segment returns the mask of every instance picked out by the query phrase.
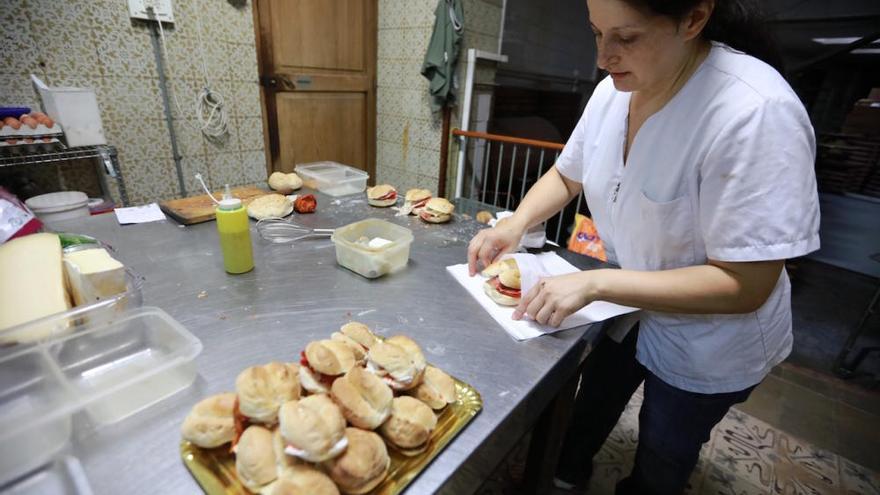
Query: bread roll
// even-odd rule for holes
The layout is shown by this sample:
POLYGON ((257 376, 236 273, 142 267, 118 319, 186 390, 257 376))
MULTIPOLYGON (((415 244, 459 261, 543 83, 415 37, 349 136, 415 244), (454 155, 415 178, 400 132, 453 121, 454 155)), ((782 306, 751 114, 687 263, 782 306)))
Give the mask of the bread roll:
POLYGON ((290 400, 299 399, 301 394, 299 374, 299 366, 295 364, 288 364, 277 362, 272 362, 264 366, 254 366, 241 371, 236 380, 236 391, 238 395, 240 413, 256 422, 267 424, 273 424, 277 422, 278 411, 282 404, 290 400))
POLYGON ((282 194, 288 194, 302 187, 303 182, 299 176, 295 173, 272 172, 268 180, 268 184, 270 188, 282 194))
POLYGON ((208 397, 197 403, 184 420, 181 430, 183 438, 202 448, 213 448, 232 441, 235 432, 233 411, 236 398, 236 393, 223 393, 208 397))
POLYGON ((515 258, 505 258, 491 264, 484 269, 481 273, 484 277, 492 277, 500 275, 502 272, 514 269, 518 269, 515 258))
POLYGON ((290 214, 293 210, 293 205, 287 197, 281 194, 272 193, 261 196, 254 199, 247 205, 247 212, 250 217, 259 220, 266 218, 279 217, 284 217, 290 214))
POLYGON ((456 401, 455 381, 451 377, 443 371, 430 365, 426 367, 421 384, 409 393, 413 396, 420 400, 435 410, 443 409, 446 405, 456 401))
POLYGON ((416 387, 420 383, 426 364, 425 359, 418 345, 406 336, 394 336, 373 346, 370 350, 367 357, 367 369, 380 377, 395 390, 408 390, 416 387))
POLYGON ((391 389, 378 377, 359 367, 354 367, 343 376, 335 380, 331 388, 331 396, 339 406, 344 417, 354 426, 367 430, 373 430, 383 423, 390 415, 393 396, 391 389))
POLYGON ((390 461, 386 447, 380 436, 373 432, 361 430, 356 428, 346 428, 345 432, 349 445, 345 453, 333 460, 326 463, 325 467, 329 475, 344 494, 360 494, 367 493, 383 481, 388 472, 390 461))
POLYGON ((447 222, 451 219, 454 209, 454 205, 444 198, 433 198, 426 203, 426 204, 419 214, 419 217, 424 221, 430 223, 443 223, 447 222))
POLYGON ((320 373, 333 376, 344 374, 355 365, 356 358, 349 346, 341 342, 328 339, 315 341, 308 344, 305 350, 305 355, 311 368, 320 373))
POLYGON ((387 207, 396 204, 397 198, 396 190, 393 186, 386 184, 382 184, 367 189, 367 193, 368 203, 373 206, 380 207, 387 207))
POLYGON ((431 434, 436 427, 437 419, 432 409, 422 402, 410 396, 401 396, 393 399, 391 416, 380 428, 383 437, 405 455, 415 455, 425 450, 431 434))
POLYGON ((340 327, 340 332, 352 339, 368 350, 379 340, 375 334, 371 331, 367 325, 359 322, 350 322, 340 327))
POLYGON ((339 491, 334 482, 325 474, 309 466, 301 465, 295 468, 288 469, 279 474, 279 478, 273 486, 270 495, 339 495, 339 491))
POLYGON ((295 401, 290 401, 282 405, 279 415, 280 422, 279 426, 281 434, 287 443, 286 453, 310 462, 320 462, 339 455, 346 447, 345 430, 345 420, 338 406, 329 398, 325 395, 314 395, 295 401))
POLYGON ((244 431, 236 447, 236 458, 235 465, 239 480, 252 492, 258 492, 265 486, 277 478, 276 461, 273 446, 273 435, 271 431, 258 425, 252 425, 244 431))

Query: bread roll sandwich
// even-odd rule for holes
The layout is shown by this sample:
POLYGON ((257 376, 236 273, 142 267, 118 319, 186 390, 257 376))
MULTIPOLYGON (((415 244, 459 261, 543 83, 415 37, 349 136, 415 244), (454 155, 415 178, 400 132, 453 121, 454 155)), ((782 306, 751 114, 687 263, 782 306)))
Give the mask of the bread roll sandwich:
POLYGON ((427 189, 410 189, 405 194, 403 210, 406 214, 418 214, 420 211, 432 197, 432 192, 427 189))
POLYGON ((521 296, 521 289, 520 272, 515 260, 512 257, 495 262, 482 271, 483 276, 490 277, 483 285, 484 291, 489 297, 499 305, 508 306, 514 306, 519 303, 521 296))
POLYGON ((268 184, 270 188, 282 194, 286 195, 301 188, 304 183, 296 173, 273 172, 268 179, 268 184))
POLYGON ((300 382, 305 390, 313 394, 328 393, 330 386, 335 378, 351 369, 357 363, 353 350, 346 344, 336 340, 326 339, 311 342, 301 354, 300 382))
POLYGON ((397 191, 393 186, 386 184, 382 184, 367 189, 367 193, 368 203, 373 206, 380 207, 387 207, 396 204, 397 198, 397 191))
POLYGON ((261 426, 252 425, 244 431, 236 447, 235 465, 238 478, 251 492, 257 493, 277 478, 277 472, 275 455, 272 443, 273 435, 271 431, 261 426))
POLYGON ((288 469, 280 473, 278 478, 268 493, 271 495, 339 495, 340 493, 334 482, 324 473, 308 466, 302 465, 295 468, 288 469))
POLYGON ((233 412, 237 395, 233 393, 223 393, 208 397, 197 403, 184 420, 181 430, 183 438, 202 448, 213 448, 232 441, 235 433, 233 412))
POLYGON ((342 326, 338 332, 334 332, 331 336, 331 340, 336 340, 344 343, 352 349, 358 362, 363 361, 369 349, 378 339, 369 329, 365 324, 358 322, 351 322, 342 326))
POLYGON ((339 406, 344 417, 354 426, 367 430, 373 430, 383 423, 390 415, 393 396, 391 389, 380 378, 360 367, 354 367, 343 376, 335 380, 331 388, 331 397, 339 406))
POLYGON ((250 422, 271 425, 277 423, 278 411, 282 404, 290 400, 299 399, 301 394, 299 374, 299 367, 295 364, 289 364, 277 362, 272 362, 262 366, 254 366, 241 371, 236 380, 236 388, 239 413, 247 418, 250 422))
POLYGON ((421 384, 417 387, 408 393, 435 410, 443 409, 446 405, 456 401, 455 382, 449 375, 437 368, 430 365, 426 367, 421 384))
POLYGON ((437 419, 432 409, 419 400, 409 396, 401 396, 394 398, 392 405, 392 413, 388 420, 380 427, 381 434, 389 443, 406 456, 413 456, 424 452, 427 448, 430 436, 437 424, 437 419))
POLYGON ((424 221, 430 223, 443 223, 447 222, 451 219, 454 208, 453 204, 444 198, 431 198, 426 204, 419 213, 419 217, 424 221))
POLYGON ((392 337, 376 344, 371 348, 367 356, 367 370, 382 378, 393 390, 409 390, 419 385, 426 366, 426 362, 423 353, 417 344, 409 338, 401 335, 392 337))
POLYGON ((289 215, 293 210, 293 206, 290 200, 285 196, 281 194, 272 193, 261 196, 254 199, 247 205, 247 212, 250 217, 256 220, 260 220, 265 218, 282 217, 289 215))
POLYGON ((367 493, 383 481, 387 474, 390 466, 390 459, 384 442, 378 434, 350 427, 346 429, 346 436, 348 440, 348 447, 342 455, 324 464, 326 471, 342 492, 348 494, 360 494, 367 493))
POLYGON ((309 462, 321 462, 337 456, 347 448, 347 441, 345 435, 345 420, 338 406, 324 393, 303 398, 297 401, 289 401, 282 406, 279 415, 279 429, 286 444, 285 453, 309 462))

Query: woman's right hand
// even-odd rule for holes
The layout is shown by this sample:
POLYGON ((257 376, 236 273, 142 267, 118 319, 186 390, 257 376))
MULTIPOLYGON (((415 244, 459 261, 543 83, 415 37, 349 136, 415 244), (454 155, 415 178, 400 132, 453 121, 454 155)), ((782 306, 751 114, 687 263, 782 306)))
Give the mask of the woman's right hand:
POLYGON ((496 261, 503 255, 516 249, 526 229, 517 222, 512 216, 498 222, 493 228, 481 230, 471 240, 468 247, 468 259, 469 275, 473 276, 477 273, 478 261, 484 268, 496 261))

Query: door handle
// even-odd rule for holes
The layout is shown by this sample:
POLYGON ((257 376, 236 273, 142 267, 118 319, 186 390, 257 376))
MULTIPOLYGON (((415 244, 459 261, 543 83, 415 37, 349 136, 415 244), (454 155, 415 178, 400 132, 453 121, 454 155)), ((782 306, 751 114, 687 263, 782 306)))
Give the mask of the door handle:
POLYGON ((265 87, 277 90, 292 90, 297 89, 295 85, 287 75, 281 74, 272 74, 274 75, 260 77, 260 84, 265 87))

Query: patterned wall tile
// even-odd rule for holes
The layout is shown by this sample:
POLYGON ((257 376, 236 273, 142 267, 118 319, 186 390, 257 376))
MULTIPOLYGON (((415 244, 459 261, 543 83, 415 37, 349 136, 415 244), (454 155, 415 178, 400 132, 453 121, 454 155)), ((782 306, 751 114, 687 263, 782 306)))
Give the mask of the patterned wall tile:
POLYGON ((181 160, 181 169, 183 176, 187 196, 197 195, 203 192, 201 185, 195 177, 195 173, 200 173, 208 187, 216 189, 217 186, 212 177, 210 168, 204 155, 193 155, 195 156, 183 157, 181 160))
POLYGON ((379 88, 396 88, 416 90, 427 92, 428 84, 428 80, 421 75, 422 59, 416 61, 412 59, 401 60, 387 59, 380 59, 377 63, 377 84, 379 88))
POLYGON ((157 201, 178 196, 177 183, 173 160, 166 158, 126 164, 125 175, 125 182, 130 201, 134 205, 157 201))
POLYGON ((245 183, 252 184, 265 184, 268 177, 267 170, 267 160, 264 150, 257 150, 255 151, 243 151, 241 154, 241 160, 244 171, 245 183))
POLYGON ((258 150, 262 153, 264 147, 263 134, 263 122, 261 117, 248 117, 246 118, 238 118, 232 119, 232 126, 238 130, 239 145, 239 149, 243 151, 258 150))
POLYGON ((97 55, 102 62, 101 69, 103 75, 115 77, 158 77, 155 60, 154 52, 148 32, 120 29, 106 31, 96 42, 97 55))
POLYGON ((436 3, 421 1, 414 2, 411 0, 380 0, 378 6, 378 29, 410 27, 432 28, 434 21, 434 11, 436 3))
POLYGON ((90 159, 88 160, 78 160, 67 163, 60 167, 61 188, 66 190, 81 191, 85 193, 90 197, 101 197, 101 189, 95 160, 90 159))
POLYGON ((142 162, 156 158, 172 158, 172 153, 168 128, 164 119, 150 119, 128 118, 126 119, 107 119, 103 124, 107 141, 117 147, 120 160, 127 163, 142 162))
POLYGON ((228 51, 227 60, 237 61, 229 64, 231 70, 227 72, 227 78, 231 80, 257 83, 259 79, 256 50, 255 45, 251 44, 229 43, 225 45, 228 51))
POLYGON ((146 79, 126 77, 104 77, 101 81, 98 91, 98 101, 101 108, 103 118, 107 120, 142 119, 160 119, 164 117, 160 90, 157 79, 146 79))
POLYGON ((255 82, 234 82, 232 84, 232 93, 229 97, 235 102, 235 112, 233 116, 247 118, 262 118, 262 107, 259 84, 255 82))
POLYGON ((430 106, 430 96, 427 90, 411 89, 397 89, 379 88, 377 91, 377 113, 385 115, 407 116, 425 120, 430 120, 434 116, 430 106))
POLYGON ((173 122, 177 144, 179 154, 186 157, 204 157, 206 153, 205 139, 199 128, 198 122, 194 119, 190 118, 188 119, 174 119, 173 122))
POLYGON ((420 28, 409 28, 387 29, 382 31, 378 41, 378 59, 417 59, 422 60, 427 49, 431 31, 430 28, 418 27, 420 28))
POLYGON ((11 0, 4 4, 4 8, 0 12, 0 41, 3 47, 0 57, 0 65, 3 69, 3 73, 7 75, 25 75, 35 70, 38 63, 38 53, 34 44, 33 35, 24 5, 23 0, 11 0))
POLYGON ((236 186, 246 184, 252 175, 248 173, 246 175, 240 152, 224 153, 208 153, 208 159, 211 170, 211 176, 215 187, 223 187, 227 182, 231 186, 236 186))
POLYGON ((194 38, 184 36, 177 32, 171 33, 166 31, 166 40, 163 55, 164 58, 167 52, 167 58, 165 58, 166 72, 166 76, 170 79, 178 79, 182 78, 203 80, 202 58, 200 55, 198 41, 194 38))
POLYGON ((0 105, 9 106, 27 106, 35 109, 40 108, 40 100, 28 83, 23 82, 27 80, 26 76, 20 75, 16 75, 0 74, 0 86, 3 90, 0 94, 0 105))

